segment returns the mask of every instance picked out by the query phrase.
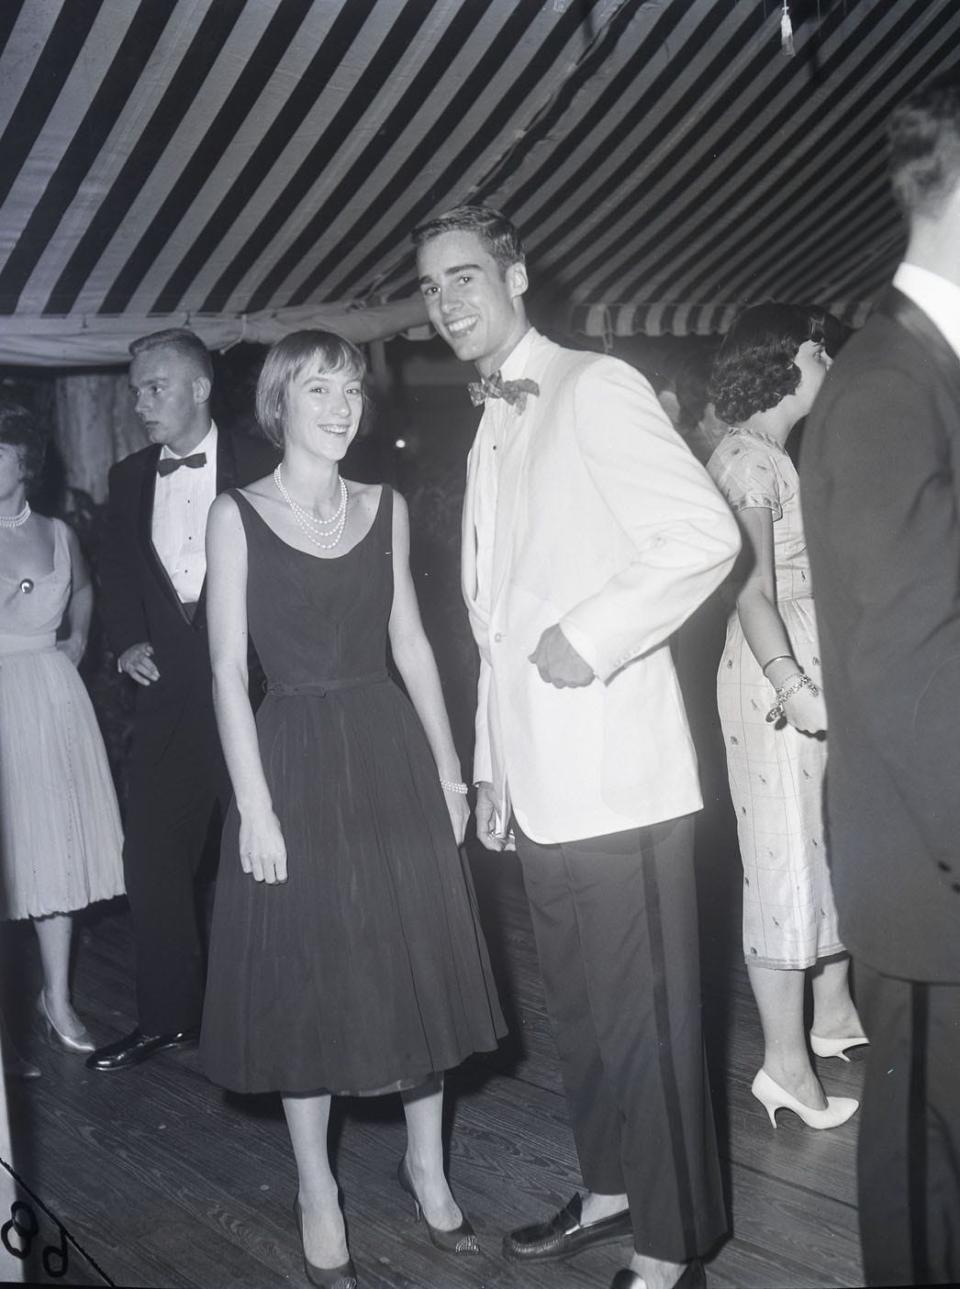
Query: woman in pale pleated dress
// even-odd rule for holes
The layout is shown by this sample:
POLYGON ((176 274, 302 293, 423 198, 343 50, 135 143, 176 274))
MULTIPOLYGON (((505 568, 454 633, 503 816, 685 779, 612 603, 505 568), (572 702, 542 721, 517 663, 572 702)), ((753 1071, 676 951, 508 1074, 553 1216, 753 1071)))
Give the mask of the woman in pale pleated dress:
POLYGON ((759 1009, 764 1038, 764 1060, 751 1088, 776 1127, 775 1110, 788 1107, 812 1128, 837 1127, 858 1109, 854 1098, 827 1097, 811 1062, 804 1027, 805 972, 811 971, 814 1009, 811 1045, 817 1056, 844 1056, 845 1049, 867 1042, 848 988, 848 961, 839 933, 828 868, 823 809, 827 717, 822 694, 815 613, 801 514, 797 472, 785 446, 792 429, 809 410, 829 367, 820 314, 813 310, 771 303, 746 309, 736 318, 718 353, 711 381, 717 412, 732 428, 711 455, 708 469, 736 513, 742 529, 745 568, 718 673, 718 702, 743 865, 743 946, 750 982, 759 1009))
MULTIPOLYGON (((30 413, 5 399, 0 402, 0 920, 32 919, 39 942, 44 982, 35 1005, 50 1041, 72 1052, 90 1052, 95 1044, 72 1006, 69 978, 72 913, 96 901, 123 894, 121 828, 116 798, 99 726, 77 667, 84 652, 92 609, 92 587, 75 535, 64 522, 32 513, 26 494, 42 468, 46 438, 30 413)), ((7 1042, 6 1064, 13 1073, 36 1073, 19 1061, 7 1042)))

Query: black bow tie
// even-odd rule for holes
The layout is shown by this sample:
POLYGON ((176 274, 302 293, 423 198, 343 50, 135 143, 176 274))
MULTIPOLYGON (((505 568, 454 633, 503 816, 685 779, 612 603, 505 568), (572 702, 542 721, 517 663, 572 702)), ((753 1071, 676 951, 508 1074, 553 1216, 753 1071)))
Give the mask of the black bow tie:
POLYGON ((490 398, 502 398, 509 404, 516 407, 518 412, 524 412, 528 394, 539 395, 540 390, 536 381, 526 378, 515 380, 504 380, 498 371, 490 376, 482 376, 479 382, 469 382, 467 388, 471 401, 475 406, 490 398))
POLYGON ((160 477, 165 477, 183 466, 192 469, 201 468, 206 462, 206 455, 203 451, 183 457, 169 457, 159 459, 157 463, 157 472, 160 477))

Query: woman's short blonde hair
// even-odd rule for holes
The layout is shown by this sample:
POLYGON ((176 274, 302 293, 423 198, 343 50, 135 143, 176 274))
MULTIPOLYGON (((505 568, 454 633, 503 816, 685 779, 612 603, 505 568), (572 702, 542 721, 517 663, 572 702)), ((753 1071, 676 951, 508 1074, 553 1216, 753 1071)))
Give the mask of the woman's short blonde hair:
POLYGON ((287 393, 291 382, 299 377, 307 365, 315 361, 321 372, 332 373, 344 370, 355 372, 361 383, 366 379, 367 365, 362 352, 351 342, 333 333, 319 330, 301 330, 290 334, 275 343, 267 353, 257 384, 256 397, 256 413, 258 422, 265 436, 281 450, 284 445, 284 427, 287 410, 287 393))

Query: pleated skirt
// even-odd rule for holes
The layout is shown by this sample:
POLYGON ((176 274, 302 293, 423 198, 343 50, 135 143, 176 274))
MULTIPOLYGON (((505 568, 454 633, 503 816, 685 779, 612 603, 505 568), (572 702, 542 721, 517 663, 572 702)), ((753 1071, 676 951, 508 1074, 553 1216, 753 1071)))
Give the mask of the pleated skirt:
POLYGON ((258 883, 240 867, 236 806, 226 818, 217 886, 200 1055, 209 1078, 228 1089, 245 1092, 374 1094, 418 1085, 431 1074, 453 1067, 474 1051, 494 1049, 505 1028, 479 922, 471 874, 454 839, 433 756, 409 700, 389 681, 333 694, 268 695, 257 715, 261 760, 287 849, 288 881, 278 885, 258 883))
POLYGON ((116 796, 100 730, 86 688, 69 658, 55 649, 0 655, 0 919, 35 918, 82 909, 93 902, 123 894, 122 833, 116 796))

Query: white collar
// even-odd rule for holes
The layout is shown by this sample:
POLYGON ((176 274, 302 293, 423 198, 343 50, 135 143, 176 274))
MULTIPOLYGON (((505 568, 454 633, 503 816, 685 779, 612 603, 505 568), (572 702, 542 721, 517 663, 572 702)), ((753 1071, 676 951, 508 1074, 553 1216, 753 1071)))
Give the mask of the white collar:
POLYGON ((900 264, 893 280, 893 286, 913 301, 930 318, 960 359, 960 287, 936 273, 905 261, 900 264))
POLYGON ((505 360, 500 369, 501 376, 505 379, 515 379, 523 375, 533 343, 538 334, 534 328, 530 325, 505 360))
POLYGON ((191 456, 202 452, 206 454, 208 464, 216 459, 218 433, 216 423, 211 421, 209 430, 200 442, 186 454, 179 454, 172 451, 167 444, 163 445, 158 459, 180 459, 185 455, 191 456))

